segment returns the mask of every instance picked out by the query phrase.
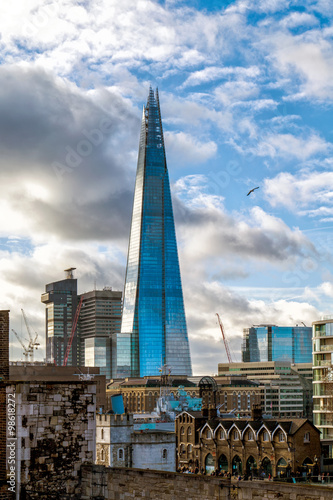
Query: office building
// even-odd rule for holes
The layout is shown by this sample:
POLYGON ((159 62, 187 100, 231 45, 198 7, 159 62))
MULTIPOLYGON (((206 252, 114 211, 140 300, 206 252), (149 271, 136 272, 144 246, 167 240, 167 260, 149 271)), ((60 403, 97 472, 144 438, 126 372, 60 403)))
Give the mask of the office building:
POLYGON ((322 445, 323 467, 325 471, 332 470, 333 458, 333 317, 328 317, 313 323, 313 411, 314 423, 320 431, 320 436, 322 445))
POLYGON ((258 325, 243 330, 242 359, 243 362, 287 361, 291 363, 312 363, 312 350, 311 346, 312 328, 298 325, 291 327, 268 325, 258 325))
MULTIPOLYGON (((261 396, 261 407, 265 413, 274 417, 285 417, 289 418, 298 417, 303 417, 312 419, 312 382, 302 374, 307 372, 300 372, 297 365, 292 366, 291 363, 285 362, 269 361, 271 362, 245 363, 218 363, 218 373, 220 377, 239 376, 246 376, 248 380, 258 383, 261 396)), ((303 363, 299 367, 304 370, 308 370, 303 363)))
POLYGON ((154 375, 158 374, 162 366, 168 365, 173 374, 192 375, 191 363, 176 239, 169 181, 165 152, 158 93, 150 89, 147 104, 143 111, 133 208, 126 274, 121 332, 117 337, 117 363, 118 377, 154 375))
POLYGON ((116 357, 115 344, 116 335, 120 332, 122 304, 122 292, 118 291, 113 291, 110 287, 106 287, 102 290, 96 290, 81 294, 82 304, 79 320, 80 354, 80 364, 87 367, 100 367, 100 373, 108 379, 112 378, 112 357, 116 357))
MULTIPOLYGON (((46 305, 46 357, 47 361, 53 362, 58 366, 62 367, 68 343, 70 339, 73 322, 78 304, 77 285, 77 281, 74 277, 73 272, 75 268, 65 269, 66 279, 48 284, 46 285, 45 290, 41 297, 41 302, 46 305)), ((79 359, 79 348, 76 334, 73 340, 67 363, 68 366, 77 366, 79 359)))

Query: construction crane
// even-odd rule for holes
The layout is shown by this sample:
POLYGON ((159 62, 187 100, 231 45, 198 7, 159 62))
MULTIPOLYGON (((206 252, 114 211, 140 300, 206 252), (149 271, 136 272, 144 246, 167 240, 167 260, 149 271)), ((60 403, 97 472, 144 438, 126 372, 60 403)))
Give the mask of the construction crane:
POLYGON ((224 344, 228 360, 229 364, 233 362, 230 351, 229 346, 224 330, 223 324, 218 313, 216 313, 221 331, 224 344))
POLYGON ((83 296, 81 296, 81 298, 77 307, 75 315, 72 326, 71 333, 67 346, 64 358, 63 365, 63 366, 67 366, 67 363, 71 348, 76 330, 78 320, 82 305, 83 300, 83 296))
POLYGON ((35 337, 33 338, 30 327, 27 320, 24 310, 21 308, 21 310, 29 337, 29 345, 28 347, 30 355, 30 361, 33 362, 34 360, 34 349, 38 349, 38 347, 41 343, 37 342, 38 337, 38 333, 36 331, 35 333, 35 337))
POLYGON ((25 346, 17 333, 13 328, 12 331, 13 332, 20 343, 23 349, 23 354, 25 357, 27 362, 28 360, 29 355, 31 355, 30 344, 30 342, 27 348, 26 346, 25 346))

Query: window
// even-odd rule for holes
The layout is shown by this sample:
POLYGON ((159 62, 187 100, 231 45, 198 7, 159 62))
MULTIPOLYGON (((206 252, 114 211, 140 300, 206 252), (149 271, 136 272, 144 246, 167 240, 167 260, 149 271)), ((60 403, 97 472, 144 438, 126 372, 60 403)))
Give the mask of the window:
POLYGON ((206 431, 206 437, 207 439, 211 439, 211 431, 212 430, 208 429, 206 431))
POLYGON ((306 443, 310 442, 310 432, 306 432, 304 435, 304 442, 306 443))
POLYGON ((187 431, 188 435, 191 435, 192 433, 192 428, 190 427, 189 426, 187 431))
POLYGON ((101 438, 103 441, 104 437, 104 429, 101 429, 101 438))
POLYGON ((167 449, 163 449, 162 454, 162 459, 166 460, 167 458, 167 449))
POLYGON ((234 440, 239 440, 239 435, 238 431, 235 430, 233 434, 234 440))
POLYGON ((285 437, 283 432, 279 432, 279 442, 283 442, 285 441, 285 437))
POLYGON ((101 450, 101 461, 104 461, 104 450, 101 450))
POLYGON ((222 440, 226 439, 225 438, 225 434, 223 430, 221 430, 219 435, 219 439, 222 440))
POLYGON ((249 441, 253 441, 254 439, 254 435, 252 431, 250 430, 248 433, 248 439, 249 441))
POLYGON ((183 435, 184 435, 185 431, 184 432, 184 427, 182 426, 180 430, 180 434, 183 435))
POLYGON ((263 441, 269 441, 269 436, 267 431, 264 431, 263 434, 263 441))
POLYGON ((121 447, 118 451, 118 460, 123 460, 124 458, 124 451, 121 447))
POLYGON ((187 452, 190 453, 192 452, 192 446, 190 443, 187 448, 187 452))

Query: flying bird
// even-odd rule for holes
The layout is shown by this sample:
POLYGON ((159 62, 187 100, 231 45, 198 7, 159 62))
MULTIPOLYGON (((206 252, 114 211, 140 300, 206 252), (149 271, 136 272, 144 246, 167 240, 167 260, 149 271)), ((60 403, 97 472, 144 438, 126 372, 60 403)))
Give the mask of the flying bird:
POLYGON ((254 190, 259 189, 259 185, 258 187, 256 187, 250 190, 247 194, 248 197, 254 190))

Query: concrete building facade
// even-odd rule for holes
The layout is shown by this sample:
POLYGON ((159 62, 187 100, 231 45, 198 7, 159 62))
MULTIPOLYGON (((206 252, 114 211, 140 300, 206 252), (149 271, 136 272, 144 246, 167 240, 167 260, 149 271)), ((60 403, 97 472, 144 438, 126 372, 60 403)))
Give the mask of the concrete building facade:
POLYGON ((112 379, 114 369, 116 362, 116 336, 120 331, 122 308, 122 291, 113 291, 110 287, 106 287, 102 290, 94 290, 81 295, 82 303, 78 326, 79 332, 80 354, 80 366, 100 367, 100 373, 108 379, 112 379))
POLYGON ((313 323, 313 411, 314 423, 320 431, 323 459, 323 470, 328 471, 333 470, 333 317, 328 317, 313 323))
POLYGON ((293 365, 288 362, 273 362, 247 363, 219 363, 218 368, 219 376, 226 376, 235 375, 244 376, 249 380, 259 383, 259 388, 261 395, 261 404, 263 412, 274 417, 298 418, 303 417, 312 419, 312 384, 309 379, 308 372, 310 368, 307 364, 293 365))

